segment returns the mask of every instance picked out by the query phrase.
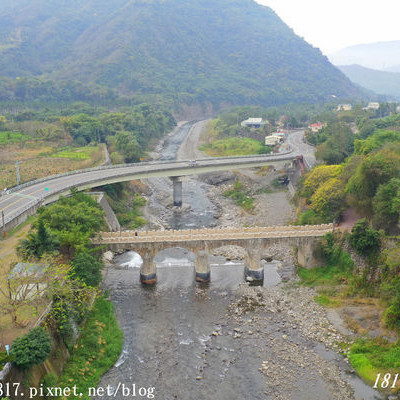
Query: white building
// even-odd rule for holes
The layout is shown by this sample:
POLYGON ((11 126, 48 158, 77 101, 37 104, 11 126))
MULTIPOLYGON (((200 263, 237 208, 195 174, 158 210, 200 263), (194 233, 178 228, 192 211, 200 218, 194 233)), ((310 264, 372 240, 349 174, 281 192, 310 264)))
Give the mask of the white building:
POLYGON ((317 123, 310 124, 308 127, 313 133, 317 133, 318 132, 322 129, 328 124, 324 123, 317 122, 317 123))
POLYGON ((377 102, 369 102, 367 106, 367 107, 362 108, 365 110, 378 110, 380 106, 381 105, 377 102))
POLYGON ((339 104, 337 108, 337 111, 351 111, 352 109, 352 105, 350 104, 339 104))
POLYGON ((282 138, 282 139, 285 138, 286 134, 284 131, 275 131, 277 132, 273 132, 272 131, 271 136, 274 136, 282 138))
POLYGON ((270 135, 265 137, 265 145, 268 146, 274 146, 282 142, 283 140, 283 138, 279 136, 274 135, 270 135))
POLYGON ((261 118, 249 118, 246 120, 241 122, 241 126, 243 127, 256 128, 260 128, 268 123, 261 118))
POLYGON ((14 300, 28 300, 36 297, 40 297, 44 295, 44 292, 48 285, 45 278, 46 272, 48 265, 43 264, 25 263, 16 263, 16 265, 6 279, 12 280, 13 284, 11 284, 12 290, 11 296, 12 296, 14 300))

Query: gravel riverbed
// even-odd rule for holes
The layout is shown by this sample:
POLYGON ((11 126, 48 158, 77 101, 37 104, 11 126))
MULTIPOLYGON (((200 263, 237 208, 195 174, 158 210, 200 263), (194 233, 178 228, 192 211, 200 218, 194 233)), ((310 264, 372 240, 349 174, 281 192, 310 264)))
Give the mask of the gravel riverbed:
MULTIPOLYGON (((209 301, 211 297, 226 296, 226 303, 216 302, 226 312, 217 317, 218 322, 205 322, 204 326, 214 326, 207 334, 201 357, 202 361, 195 378, 195 382, 206 382, 218 386, 212 373, 218 363, 223 363, 225 378, 234 365, 240 381, 240 371, 247 367, 264 378, 264 389, 262 395, 249 395, 248 399, 303 400, 370 400, 382 398, 353 375, 345 356, 339 354, 339 343, 351 342, 352 336, 348 329, 338 330, 342 324, 333 324, 338 315, 328 317, 328 312, 314 301, 316 293, 313 289, 298 286, 292 249, 271 248, 262 256, 279 261, 277 272, 285 282, 271 287, 254 287, 242 283, 230 296, 219 291, 216 296, 208 287, 195 287, 193 297, 201 303, 209 301), (232 356, 223 356, 228 350, 226 341, 234 341, 232 356)), ((234 227, 246 225, 282 225, 293 219, 294 211, 287 191, 278 191, 255 195, 256 205, 254 214, 247 213, 223 196, 223 192, 232 184, 236 175, 231 172, 219 181, 202 177, 200 182, 195 177, 184 181, 183 187, 193 185, 202 189, 212 205, 213 220, 208 226, 234 227)), ((172 206, 172 186, 166 179, 148 181, 151 192, 145 212, 149 222, 147 229, 169 229, 171 218, 195 212, 189 202, 180 211, 172 206)), ((196 151, 202 125, 195 126, 193 137, 189 135, 178 152, 181 158, 192 159, 199 155, 196 151)), ((254 192, 271 184, 275 176, 260 177, 251 170, 238 175, 254 192)), ((232 246, 226 246, 215 251, 214 256, 240 262, 244 256, 243 249, 232 246)), ((188 392, 184 397, 163 397, 163 399, 195 399, 197 391, 208 399, 226 399, 231 389, 225 388, 226 398, 211 391, 202 392, 200 387, 194 385, 193 394, 188 392)), ((113 277, 108 285, 118 300, 125 296, 117 290, 125 284, 126 278, 120 270, 110 275, 121 276, 120 280, 113 277)), ((160 347, 157 354, 157 365, 161 365, 164 352, 167 361, 169 351, 160 347)), ((188 309, 181 314, 183 319, 187 318, 188 309)), ((252 378, 247 378, 246 384, 250 384, 252 378)), ((155 297, 163 296, 155 293, 155 297)))

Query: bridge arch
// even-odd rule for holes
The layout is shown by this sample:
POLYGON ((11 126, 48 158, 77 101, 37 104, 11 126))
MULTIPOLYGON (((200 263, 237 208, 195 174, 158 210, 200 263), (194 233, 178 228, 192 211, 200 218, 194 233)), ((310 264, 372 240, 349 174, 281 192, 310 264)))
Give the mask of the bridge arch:
POLYGON ((104 232, 92 242, 98 245, 107 245, 111 251, 132 250, 138 252, 144 260, 141 270, 141 279, 143 283, 154 284, 157 279, 154 258, 156 254, 167 248, 182 247, 191 251, 196 255, 195 265, 196 273, 196 280, 200 282, 208 282, 210 278, 210 268, 207 256, 214 250, 223 246, 230 245, 240 246, 246 249, 245 264, 245 273, 247 280, 262 281, 264 271, 260 264, 261 259, 270 254, 270 258, 280 259, 278 252, 283 244, 286 250, 284 254, 291 253, 290 248, 297 248, 297 262, 301 265, 309 267, 315 265, 314 248, 317 239, 333 230, 333 224, 311 226, 286 226, 214 229, 206 228, 195 230, 132 232, 104 232), (275 252, 270 251, 275 247, 275 252))

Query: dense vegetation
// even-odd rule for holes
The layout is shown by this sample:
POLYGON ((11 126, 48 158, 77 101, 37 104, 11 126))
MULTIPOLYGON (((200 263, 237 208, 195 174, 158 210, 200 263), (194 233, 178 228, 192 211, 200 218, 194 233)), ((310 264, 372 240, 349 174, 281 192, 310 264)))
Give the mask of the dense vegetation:
POLYGON ((27 369, 34 365, 42 364, 48 357, 51 351, 51 341, 50 336, 44 328, 40 327, 36 327, 23 336, 14 340, 11 351, 15 364, 21 369, 27 369))
MULTIPOLYGON (((58 202, 39 210, 39 215, 27 238, 20 243, 19 252, 23 259, 44 265, 46 271, 41 278, 42 290, 36 293, 29 292, 26 298, 21 297, 24 292, 18 291, 10 291, 10 301, 17 296, 19 300, 17 306, 26 303, 34 310, 36 301, 46 299, 52 303, 42 327, 34 328, 26 335, 15 340, 11 349, 11 359, 20 369, 27 370, 31 367, 41 363, 51 354, 51 339, 48 332, 52 332, 53 337, 59 335, 72 353, 72 357, 67 366, 60 382, 68 386, 71 378, 84 374, 88 377, 84 381, 92 386, 96 386, 103 373, 114 364, 120 353, 122 345, 122 333, 118 327, 111 302, 101 297, 95 300, 99 292, 98 286, 102 281, 101 271, 103 267, 101 252, 95 250, 90 243, 90 239, 100 230, 105 228, 104 213, 94 199, 87 195, 73 190, 69 197, 61 198, 58 202), (76 345, 78 326, 84 324, 83 332, 78 347, 76 345), (90 309, 94 300, 96 305, 90 309), (88 369, 89 363, 92 368, 88 369)), ((10 289, 24 286, 23 276, 13 274, 9 282, 16 280, 16 286, 9 285, 10 289)), ((58 378, 54 375, 48 374, 43 381, 43 385, 56 385, 58 378)), ((84 384, 79 379, 76 384, 84 384)), ((26 379, 29 384, 29 371, 26 379)))
POLYGON ((59 251, 67 255, 72 257, 78 252, 85 252, 90 243, 90 239, 97 232, 105 228, 104 211, 100 208, 95 199, 80 192, 73 191, 72 196, 62 198, 57 202, 45 208, 40 208, 38 212, 39 216, 37 222, 26 240, 22 241, 19 248, 21 255, 26 259, 41 259, 46 252, 59 251))
POLYGON ((132 229, 136 229, 146 224, 147 220, 143 216, 142 207, 146 205, 147 201, 141 194, 143 192, 145 185, 141 184, 140 181, 135 181, 134 183, 122 182, 102 187, 100 189, 106 193, 109 204, 115 213, 121 227, 132 230, 132 229))
POLYGON ((34 109, 24 109, 14 113, 5 106, 4 115, 0 115, 0 187, 9 187, 15 185, 15 161, 20 162, 21 183, 37 178, 71 170, 94 166, 105 162, 104 145, 108 147, 112 163, 136 162, 146 157, 146 153, 155 143, 175 126, 176 122, 173 116, 164 109, 147 104, 142 104, 131 107, 122 107, 112 112, 100 107, 94 107, 84 103, 73 103, 64 108, 57 107, 34 109))
POLYGON ((207 127, 207 134, 202 136, 203 145, 199 148, 211 156, 223 156, 257 154, 266 154, 270 153, 272 149, 268 146, 264 146, 265 136, 278 129, 292 129, 301 127, 308 124, 311 121, 316 121, 320 119, 327 120, 334 120, 336 117, 332 110, 333 104, 318 105, 304 104, 288 104, 284 106, 263 108, 264 107, 249 106, 235 107, 218 115, 218 117, 210 121, 207 127), (249 118, 262 118, 266 124, 260 128, 255 129, 241 126, 241 122, 249 118))
POLYGON ((123 338, 122 332, 118 325, 114 312, 113 304, 104 297, 98 298, 88 316, 87 320, 83 326, 81 336, 71 357, 66 364, 57 384, 62 387, 70 387, 72 382, 77 385, 77 393, 83 393, 82 399, 89 399, 88 392, 88 387, 96 387, 104 373, 116 362, 122 350, 123 338))
POLYGON ((93 198, 83 193, 72 191, 71 196, 62 198, 57 202, 45 208, 40 208, 38 217, 26 239, 22 240, 18 248, 19 255, 25 260, 50 264, 46 271, 46 278, 53 277, 52 281, 45 293, 52 301, 52 310, 48 319, 48 325, 60 333, 66 342, 73 340, 74 334, 74 324, 82 321, 87 313, 87 303, 96 291, 92 290, 101 282, 101 271, 103 264, 100 253, 94 251, 91 247, 90 239, 99 231, 105 228, 104 212, 93 198))
POLYGON ((89 0, 83 4, 77 0, 65 2, 60 0, 44 3, 39 0, 3 0, 0 9, 0 69, 4 78, 0 84, 0 101, 16 101, 67 102, 72 100, 91 101, 100 104, 143 102, 143 99, 166 102, 176 110, 182 104, 200 103, 227 104, 281 104, 290 101, 327 101, 333 93, 338 97, 359 96, 360 91, 316 49, 308 44, 283 23, 273 11, 250 0, 198 0, 194 2, 179 0, 156 1, 134 0, 101 1, 89 0))
MULTIPOLYGON (((400 332, 400 249, 397 236, 400 232, 400 116, 394 113, 386 118, 376 118, 376 114, 387 111, 393 107, 383 104, 381 109, 369 115, 359 108, 351 112, 343 113, 342 117, 330 122, 319 133, 308 133, 308 140, 317 145, 317 156, 326 164, 317 166, 307 173, 302 182, 298 195, 299 205, 304 205, 298 219, 300 224, 340 221, 344 211, 353 208, 356 215, 365 217, 355 223, 350 234, 329 235, 322 241, 321 252, 326 261, 326 266, 307 270, 300 270, 299 274, 304 283, 317 287, 319 292, 316 300, 325 306, 337 306, 355 296, 373 299, 383 308, 381 318, 386 328, 400 332), (363 258, 365 265, 355 265, 348 252, 356 253, 363 258), (349 128, 349 123, 353 123, 353 129, 349 128)), ((375 339, 367 338, 360 339, 351 347, 349 357, 353 366, 364 379, 373 384, 381 371, 395 373, 398 366, 399 343, 390 343, 379 336, 375 339)))
POLYGON ((343 210, 351 206, 355 207, 361 215, 368 217, 376 229, 383 229, 388 233, 398 231, 399 215, 400 141, 400 115, 392 115, 384 118, 371 120, 362 115, 355 119, 359 133, 354 133, 345 122, 338 121, 330 123, 317 134, 309 134, 308 139, 318 145, 316 155, 328 164, 316 167, 305 176, 299 195, 305 199, 308 206, 306 212, 300 216, 300 223, 306 223, 328 221, 339 218, 343 210))

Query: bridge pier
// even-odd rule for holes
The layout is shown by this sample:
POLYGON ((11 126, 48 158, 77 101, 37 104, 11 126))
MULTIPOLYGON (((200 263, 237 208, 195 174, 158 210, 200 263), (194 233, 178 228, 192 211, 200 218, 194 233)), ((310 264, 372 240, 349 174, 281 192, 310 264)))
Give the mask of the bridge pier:
POLYGON ((154 262, 154 255, 152 254, 147 253, 147 254, 142 255, 143 263, 140 270, 140 280, 142 284, 148 285, 152 285, 156 284, 157 280, 156 270, 156 266, 154 262))
POLYGON ((264 268, 260 266, 261 252, 261 248, 258 246, 253 246, 251 242, 247 250, 247 253, 245 261, 245 277, 246 281, 250 282, 255 284, 262 285, 264 280, 264 268))
POLYGON ((210 282, 211 273, 210 268, 208 257, 208 252, 204 250, 200 250, 196 255, 195 265, 196 277, 196 281, 202 283, 206 283, 210 282))
POLYGON ((182 178, 178 176, 176 177, 171 177, 171 179, 173 183, 173 205, 177 207, 182 207, 182 178))

